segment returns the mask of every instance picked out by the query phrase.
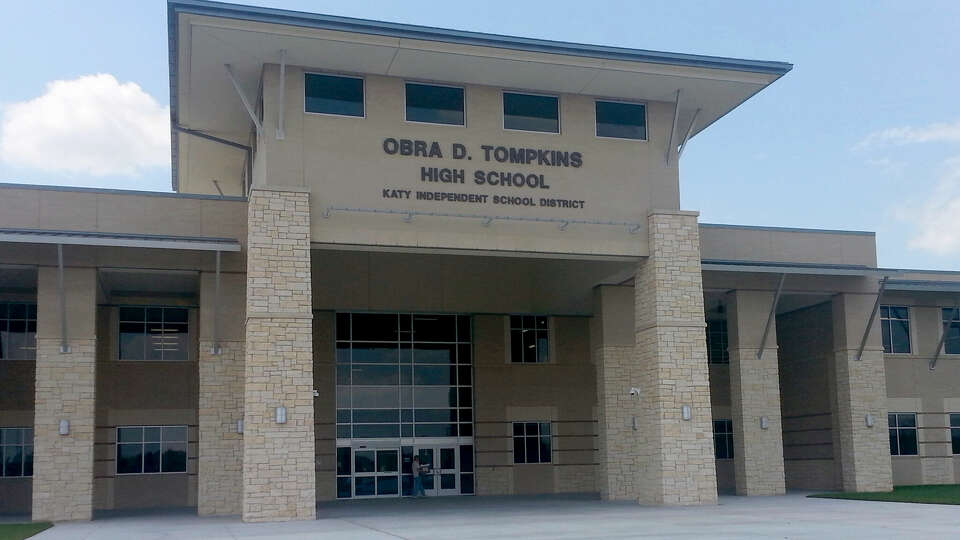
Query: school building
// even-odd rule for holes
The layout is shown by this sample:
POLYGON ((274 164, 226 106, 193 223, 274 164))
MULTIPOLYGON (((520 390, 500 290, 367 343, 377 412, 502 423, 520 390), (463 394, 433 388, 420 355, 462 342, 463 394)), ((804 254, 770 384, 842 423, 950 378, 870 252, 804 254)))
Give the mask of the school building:
POLYGON ((192 0, 168 2, 172 162, 172 193, 0 184, 0 513, 31 513, 36 520, 85 520, 101 510, 193 506, 200 515, 239 514, 247 521, 314 519, 318 501, 410 495, 413 455, 430 468, 424 485, 429 496, 596 493, 603 499, 662 505, 715 504, 719 493, 774 495, 793 489, 890 490, 894 484, 960 483, 960 273, 878 268, 874 233, 698 223, 698 212, 680 208, 680 157, 689 140, 789 72, 791 64, 546 41, 192 0))

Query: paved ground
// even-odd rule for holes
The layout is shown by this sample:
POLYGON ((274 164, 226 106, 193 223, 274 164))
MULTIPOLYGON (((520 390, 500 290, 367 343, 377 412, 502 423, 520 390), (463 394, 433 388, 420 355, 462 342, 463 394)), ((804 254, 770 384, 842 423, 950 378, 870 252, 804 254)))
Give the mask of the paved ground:
POLYGON ((624 503, 608 503, 585 497, 480 497, 354 501, 322 504, 318 521, 259 524, 244 524, 237 518, 202 518, 182 512, 131 516, 115 516, 82 523, 62 523, 34 537, 39 540, 66 539, 245 539, 273 538, 294 539, 407 539, 596 538, 809 538, 813 539, 956 538, 960 535, 960 507, 953 506, 814 499, 809 499, 798 493, 780 497, 722 497, 718 506, 678 508, 643 507, 624 503))

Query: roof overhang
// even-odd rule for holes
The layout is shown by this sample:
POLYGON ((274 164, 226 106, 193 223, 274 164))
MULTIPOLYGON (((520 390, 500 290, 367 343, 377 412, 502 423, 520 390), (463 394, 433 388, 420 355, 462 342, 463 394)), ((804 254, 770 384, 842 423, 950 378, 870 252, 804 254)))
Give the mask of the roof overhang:
POLYGON ((72 231, 24 229, 0 229, 0 242, 17 243, 51 244, 143 248, 233 252, 240 252, 241 246, 237 240, 226 238, 196 237, 157 235, 72 231))
MULTIPOLYGON (((789 63, 748 60, 579 44, 451 30, 195 0, 173 0, 168 3, 171 122, 245 144, 250 132, 250 121, 223 67, 229 63, 241 87, 250 95, 257 95, 263 64, 278 63, 281 49, 286 51, 286 63, 312 69, 368 74, 634 100, 674 102, 680 89, 678 125, 693 136, 792 69, 789 63)), ((173 188, 177 190, 177 133, 173 130, 173 188)))
POLYGON ((834 276, 856 276, 883 275, 883 271, 877 269, 859 265, 821 264, 791 263, 747 261, 714 260, 702 260, 701 267, 703 271, 712 271, 750 273, 800 274, 811 275, 834 276))
POLYGON ((960 293, 960 281, 936 281, 914 280, 897 280, 891 279, 887 281, 886 290, 891 291, 924 292, 949 293, 960 293))

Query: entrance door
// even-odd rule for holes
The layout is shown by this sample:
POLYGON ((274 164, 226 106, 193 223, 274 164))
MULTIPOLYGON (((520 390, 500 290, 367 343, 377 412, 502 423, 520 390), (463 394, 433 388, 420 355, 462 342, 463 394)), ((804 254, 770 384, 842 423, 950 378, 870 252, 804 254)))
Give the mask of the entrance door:
POLYGON ((358 449, 354 451, 353 496, 358 498, 365 497, 379 497, 390 496, 395 497, 399 495, 399 449, 358 449))
POLYGON ((446 496, 459 495, 459 468, 457 446, 418 446, 416 452, 420 459, 421 466, 426 467, 429 471, 423 478, 424 493, 428 496, 446 496))

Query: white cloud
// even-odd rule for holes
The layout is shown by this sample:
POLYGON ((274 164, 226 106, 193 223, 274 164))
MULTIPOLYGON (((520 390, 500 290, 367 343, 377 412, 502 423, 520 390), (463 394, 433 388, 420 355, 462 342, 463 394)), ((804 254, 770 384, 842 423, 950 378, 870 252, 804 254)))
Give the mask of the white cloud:
POLYGON ((10 165, 50 172, 90 174, 95 176, 116 175, 135 175, 145 169, 170 165, 169 108, 160 104, 133 82, 121 83, 111 74, 95 74, 68 80, 59 80, 48 83, 44 95, 4 107, 0 124, 0 159, 10 165))
POLYGON ((950 255, 960 253, 960 227, 956 227, 956 219, 960 214, 960 155, 946 160, 943 165, 943 172, 932 194, 922 203, 897 213, 899 218, 915 226, 916 232, 909 242, 910 248, 931 252, 938 255, 950 255))
POLYGON ((885 129, 871 133, 855 145, 854 149, 866 149, 872 147, 888 145, 902 145, 932 142, 960 142, 960 120, 953 123, 935 123, 920 127, 898 127, 885 129))

